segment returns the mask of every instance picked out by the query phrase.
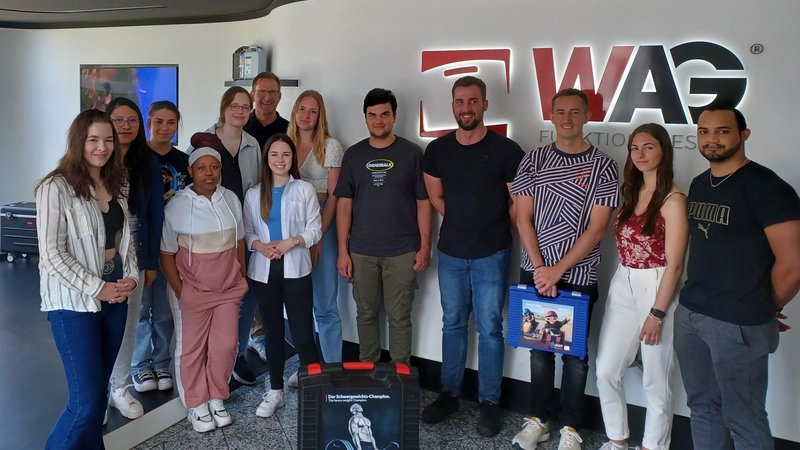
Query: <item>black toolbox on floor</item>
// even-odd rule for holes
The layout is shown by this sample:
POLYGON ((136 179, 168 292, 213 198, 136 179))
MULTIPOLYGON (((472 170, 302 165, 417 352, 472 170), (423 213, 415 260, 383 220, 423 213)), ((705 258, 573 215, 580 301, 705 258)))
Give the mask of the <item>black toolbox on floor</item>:
POLYGON ((298 449, 331 450, 335 449, 352 450, 358 448, 355 441, 360 440, 360 449, 389 450, 410 450, 419 449, 420 394, 417 369, 404 364, 366 363, 338 363, 334 364, 310 364, 308 368, 300 371, 298 400, 298 449))
POLYGON ((34 202, 18 202, 0 206, 0 253, 7 253, 7 260, 12 263, 16 257, 34 254, 38 254, 38 243, 36 223, 36 208, 34 202))

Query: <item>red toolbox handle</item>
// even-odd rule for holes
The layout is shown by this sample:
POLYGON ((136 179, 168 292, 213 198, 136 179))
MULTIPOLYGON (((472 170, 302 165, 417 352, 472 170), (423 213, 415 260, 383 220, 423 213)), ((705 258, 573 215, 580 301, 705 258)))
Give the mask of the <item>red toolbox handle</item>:
POLYGON ((375 366, 373 362, 344 362, 343 365, 344 370, 374 370, 375 366))
POLYGON ((314 375, 320 375, 322 372, 322 368, 320 363, 312 363, 308 365, 307 370, 309 376, 314 375))

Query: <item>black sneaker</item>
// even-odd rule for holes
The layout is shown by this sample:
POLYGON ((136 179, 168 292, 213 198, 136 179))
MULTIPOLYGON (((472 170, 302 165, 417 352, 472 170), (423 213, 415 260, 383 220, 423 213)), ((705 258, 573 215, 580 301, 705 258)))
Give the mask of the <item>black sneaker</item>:
POLYGON ((479 404, 479 416, 477 424, 477 430, 479 434, 485 437, 492 437, 497 435, 501 430, 503 423, 503 412, 497 405, 490 401, 485 400, 479 404))
POLYGON ((427 424, 436 424, 441 422, 454 412, 458 411, 459 407, 459 400, 457 398, 445 393, 441 393, 435 401, 423 409, 422 415, 421 417, 423 422, 427 424))
POLYGON ((234 368, 232 374, 233 378, 238 382, 244 385, 251 386, 255 385, 257 383, 256 376, 252 373, 246 360, 244 356, 237 356, 234 368))

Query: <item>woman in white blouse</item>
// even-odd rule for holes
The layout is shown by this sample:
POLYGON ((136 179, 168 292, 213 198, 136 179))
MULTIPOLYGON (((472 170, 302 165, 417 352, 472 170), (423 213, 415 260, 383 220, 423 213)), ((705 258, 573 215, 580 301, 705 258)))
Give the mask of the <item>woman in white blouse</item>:
POLYGON ((243 213, 247 248, 252 251, 246 273, 251 280, 251 290, 258 302, 266 332, 265 341, 271 388, 266 393, 256 412, 259 417, 269 417, 283 405, 284 339, 284 307, 301 365, 319 362, 313 329, 312 306, 311 258, 309 248, 318 242, 321 236, 319 207, 313 186, 299 179, 295 146, 286 134, 275 134, 266 142, 263 156, 264 164, 260 170, 260 183, 246 193, 243 213))

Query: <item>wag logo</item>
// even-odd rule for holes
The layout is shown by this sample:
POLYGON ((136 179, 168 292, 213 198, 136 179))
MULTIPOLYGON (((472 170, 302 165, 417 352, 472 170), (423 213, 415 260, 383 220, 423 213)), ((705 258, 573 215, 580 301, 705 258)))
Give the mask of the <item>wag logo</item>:
MULTIPOLYGON (((613 46, 599 83, 595 89, 594 68, 590 47, 575 47, 570 56, 558 90, 577 86, 580 80, 580 88, 589 96, 592 121, 629 123, 636 109, 659 109, 666 124, 681 124, 696 123, 700 113, 707 106, 723 104, 738 105, 744 96, 747 80, 743 75, 744 66, 735 54, 721 45, 709 42, 698 41, 681 44, 667 50, 663 45, 613 46), (718 72, 719 76, 707 77, 688 76, 688 94, 704 94, 714 96, 709 103, 699 106, 688 106, 689 118, 685 112, 684 103, 679 93, 675 73, 678 68, 691 61, 702 61, 709 64, 718 72)), ((551 111, 551 100, 557 91, 553 48, 533 48, 533 57, 543 120, 549 120, 551 111)))
MULTIPOLYGON (((591 47, 573 47, 559 80, 554 49, 549 47, 532 48, 534 80, 531 86, 537 91, 542 120, 550 121, 551 99, 560 89, 576 87, 584 91, 590 99, 591 120, 597 122, 630 123, 635 111, 640 109, 659 110, 666 124, 695 124, 702 109, 710 105, 729 104, 737 106, 744 97, 747 81, 741 60, 730 50, 719 44, 703 41, 694 41, 677 45, 668 49, 663 45, 614 45, 600 75, 599 83, 595 83, 596 66, 591 47), (690 71, 697 67, 713 68, 713 76, 701 76, 690 71), (688 84, 688 94, 696 96, 692 103, 706 103, 689 105, 679 92, 688 84)), ((449 50, 423 51, 421 57, 421 73, 440 69, 445 78, 474 74, 484 79, 479 72, 481 62, 503 62, 506 92, 512 94, 510 75, 511 48, 501 49, 449 50)), ((420 137, 438 137, 453 130, 425 130, 423 104, 421 99, 419 129, 420 137)), ((505 136, 508 128, 507 123, 486 125, 505 136)))

